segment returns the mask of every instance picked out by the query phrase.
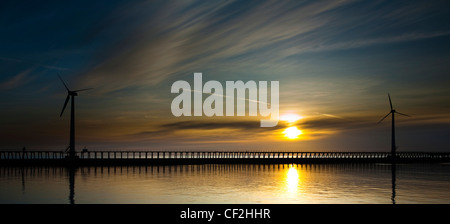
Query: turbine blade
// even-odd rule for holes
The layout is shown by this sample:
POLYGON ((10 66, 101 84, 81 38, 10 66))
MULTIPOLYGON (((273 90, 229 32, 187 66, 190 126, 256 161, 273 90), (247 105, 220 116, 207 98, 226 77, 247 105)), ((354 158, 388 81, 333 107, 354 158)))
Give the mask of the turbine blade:
POLYGON ((94 88, 85 88, 87 89, 83 89, 72 91, 75 92, 84 91, 89 90, 94 88))
POLYGON ((394 112, 404 116, 410 117, 412 116, 408 115, 395 111, 397 112, 394 112))
POLYGON ((64 105, 60 114, 60 118, 61 117, 66 107, 70 97, 70 95, 67 95, 64 105))
POLYGON ((380 123, 387 117, 392 113, 390 111, 386 116, 381 119, 377 124, 380 123))
POLYGON ((391 110, 393 109, 392 102, 391 101, 390 94, 388 92, 388 96, 390 104, 391 110))
POLYGON ((67 91, 71 91, 69 89, 63 80, 58 73, 58 76, 61 81, 65 87, 67 91))

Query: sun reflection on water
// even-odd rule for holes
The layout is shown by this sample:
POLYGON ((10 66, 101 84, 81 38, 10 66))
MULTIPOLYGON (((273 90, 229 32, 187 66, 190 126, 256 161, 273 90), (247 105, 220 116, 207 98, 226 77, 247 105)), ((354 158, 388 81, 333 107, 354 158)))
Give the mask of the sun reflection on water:
POLYGON ((286 181, 287 191, 291 193, 296 193, 298 188, 299 182, 299 174, 297 169, 293 166, 291 166, 288 170, 286 176, 286 181))

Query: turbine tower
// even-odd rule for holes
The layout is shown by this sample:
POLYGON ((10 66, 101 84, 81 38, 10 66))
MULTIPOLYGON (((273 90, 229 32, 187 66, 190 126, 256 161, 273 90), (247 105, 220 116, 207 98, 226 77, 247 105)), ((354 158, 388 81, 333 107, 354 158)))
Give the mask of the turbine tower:
POLYGON ((395 134, 395 125, 394 116, 396 113, 405 116, 409 117, 411 116, 395 111, 397 110, 393 109, 392 102, 389 94, 388 92, 388 96, 391 110, 386 116, 381 119, 378 123, 380 123, 387 117, 391 114, 392 114, 392 130, 391 147, 391 157, 394 159, 396 155, 396 151, 395 134))
POLYGON ((75 158, 75 118, 74 114, 75 116, 74 96, 78 96, 77 92, 88 90, 93 88, 82 89, 73 91, 70 90, 60 76, 58 75, 59 78, 65 87, 68 93, 64 105, 60 114, 60 118, 61 117, 66 107, 70 97, 71 99, 71 111, 70 130, 70 144, 68 148, 69 149, 69 153, 68 158, 72 159, 75 158))

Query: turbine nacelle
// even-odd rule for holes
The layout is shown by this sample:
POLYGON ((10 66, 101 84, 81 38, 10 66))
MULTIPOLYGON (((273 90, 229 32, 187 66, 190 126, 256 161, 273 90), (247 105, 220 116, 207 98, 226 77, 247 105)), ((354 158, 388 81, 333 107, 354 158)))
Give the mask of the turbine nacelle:
POLYGON ((83 89, 72 91, 68 88, 66 84, 58 74, 58 76, 59 78, 63 84, 66 89, 68 93, 68 94, 65 101, 64 105, 60 114, 60 118, 61 117, 66 107, 70 97, 78 96, 78 93, 77 92, 93 89, 91 88, 83 89))
POLYGON ((388 94, 389 101, 391 110, 386 116, 381 119, 378 123, 380 123, 387 117, 391 114, 393 115, 395 114, 399 114, 405 116, 410 117, 410 115, 408 115, 398 112, 394 109, 393 110, 392 102, 390 96, 390 94, 388 94))

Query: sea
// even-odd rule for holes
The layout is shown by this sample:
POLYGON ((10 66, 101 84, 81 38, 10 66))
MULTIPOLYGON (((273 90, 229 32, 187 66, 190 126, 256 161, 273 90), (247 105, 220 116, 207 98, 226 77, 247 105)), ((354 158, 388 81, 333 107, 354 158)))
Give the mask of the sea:
POLYGON ((0 167, 0 204, 263 204, 450 204, 450 163, 416 163, 394 164, 372 163, 342 163, 340 164, 217 164, 154 166, 103 166, 81 167, 70 169, 63 167, 0 167))

